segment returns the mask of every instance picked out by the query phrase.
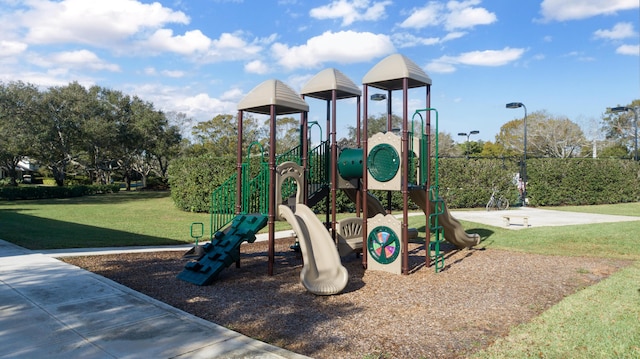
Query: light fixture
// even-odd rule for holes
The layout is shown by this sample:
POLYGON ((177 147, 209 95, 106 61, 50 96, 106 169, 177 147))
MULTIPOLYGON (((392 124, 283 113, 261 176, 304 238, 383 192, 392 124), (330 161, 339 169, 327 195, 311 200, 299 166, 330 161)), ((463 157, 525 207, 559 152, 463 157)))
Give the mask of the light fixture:
POLYGON ((638 162, 638 108, 634 107, 618 106, 619 107, 614 107, 610 109, 611 112, 616 113, 622 112, 633 111, 634 115, 634 130, 635 134, 634 139, 634 160, 638 162))
POLYGON ((524 137, 523 141, 524 145, 523 152, 522 177, 525 187, 522 193, 521 203, 524 207, 526 204, 526 197, 527 175, 526 161, 527 157, 527 126, 526 122, 527 116, 527 111, 526 107, 523 103, 519 102, 512 102, 506 104, 506 108, 510 109, 514 109, 522 107, 524 108, 524 117, 523 121, 524 133, 524 137))
POLYGON ((386 95, 381 93, 371 94, 370 99, 373 101, 382 101, 387 99, 386 95))
POLYGON ((469 146, 469 139, 471 135, 479 134, 481 132, 478 130, 472 130, 467 133, 465 132, 461 132, 457 134, 460 136, 466 136, 466 149, 465 154, 467 159, 469 159, 469 153, 470 155, 469 146))

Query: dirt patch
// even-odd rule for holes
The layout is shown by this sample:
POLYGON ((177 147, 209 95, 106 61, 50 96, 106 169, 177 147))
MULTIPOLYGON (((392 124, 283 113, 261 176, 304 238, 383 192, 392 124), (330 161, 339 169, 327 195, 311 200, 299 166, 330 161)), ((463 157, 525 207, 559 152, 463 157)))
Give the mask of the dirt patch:
POLYGON ((606 277, 629 263, 604 259, 545 256, 487 249, 451 250, 446 254, 445 270, 436 274, 432 268, 424 267, 424 246, 410 244, 412 274, 406 276, 363 270, 360 259, 352 255, 342 261, 350 275, 349 283, 342 294, 322 297, 308 293, 300 283, 299 276, 302 265, 300 254, 289 250, 290 240, 277 240, 275 275, 267 276, 266 243, 243 244, 241 268, 231 267, 223 271, 213 285, 201 287, 176 279, 187 261, 182 256, 183 252, 162 252, 62 258, 67 262, 104 276, 175 307, 249 336, 313 358, 361 358, 366 355, 383 358, 455 358, 465 356, 489 345, 516 325, 528 321, 565 297, 606 277))

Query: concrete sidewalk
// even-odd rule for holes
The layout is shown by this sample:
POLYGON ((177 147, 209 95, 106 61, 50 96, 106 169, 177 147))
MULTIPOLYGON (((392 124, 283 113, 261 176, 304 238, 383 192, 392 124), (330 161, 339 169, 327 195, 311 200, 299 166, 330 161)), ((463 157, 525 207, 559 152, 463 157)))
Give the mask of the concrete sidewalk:
POLYGON ((517 207, 502 211, 487 211, 483 210, 465 211, 452 210, 451 214, 455 219, 479 223, 514 230, 537 227, 560 226, 600 223, 622 222, 633 221, 640 221, 640 216, 626 216, 585 213, 551 210, 528 207, 517 207), (521 219, 512 220, 510 225, 507 227, 503 216, 518 217, 528 217, 528 222, 529 226, 525 227, 521 219))
POLYGON ((45 255, 36 253, 0 240, 0 358, 243 358, 301 358, 305 357, 250 338, 172 307, 105 278, 45 255))

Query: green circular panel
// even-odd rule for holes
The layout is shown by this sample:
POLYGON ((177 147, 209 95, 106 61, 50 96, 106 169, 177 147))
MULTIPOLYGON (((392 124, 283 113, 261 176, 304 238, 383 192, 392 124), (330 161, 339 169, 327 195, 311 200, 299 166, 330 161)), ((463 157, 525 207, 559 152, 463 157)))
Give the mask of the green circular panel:
POLYGON ((399 255, 400 251, 400 240, 393 230, 385 226, 379 226, 372 230, 369 235, 367 241, 368 254, 377 262, 383 264, 389 264, 395 261, 399 255))
POLYGON ((395 177, 399 168, 400 160, 398 153, 390 144, 377 144, 370 152, 367 161, 367 167, 369 172, 373 177, 375 179, 380 182, 386 182, 395 177))

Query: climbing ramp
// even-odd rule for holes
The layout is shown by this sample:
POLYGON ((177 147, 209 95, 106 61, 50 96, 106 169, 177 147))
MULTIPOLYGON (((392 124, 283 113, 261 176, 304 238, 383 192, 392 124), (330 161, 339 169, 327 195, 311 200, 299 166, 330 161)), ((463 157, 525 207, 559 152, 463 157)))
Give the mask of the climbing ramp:
POLYGON ((203 246, 204 254, 199 260, 188 262, 183 271, 176 277, 182 280, 201 286, 211 284, 220 272, 238 260, 240 256, 240 245, 246 241, 250 243, 254 242, 256 238, 255 234, 267 224, 267 216, 256 214, 249 215, 239 215, 234 218, 230 226, 224 232, 216 232, 211 242, 203 246))

